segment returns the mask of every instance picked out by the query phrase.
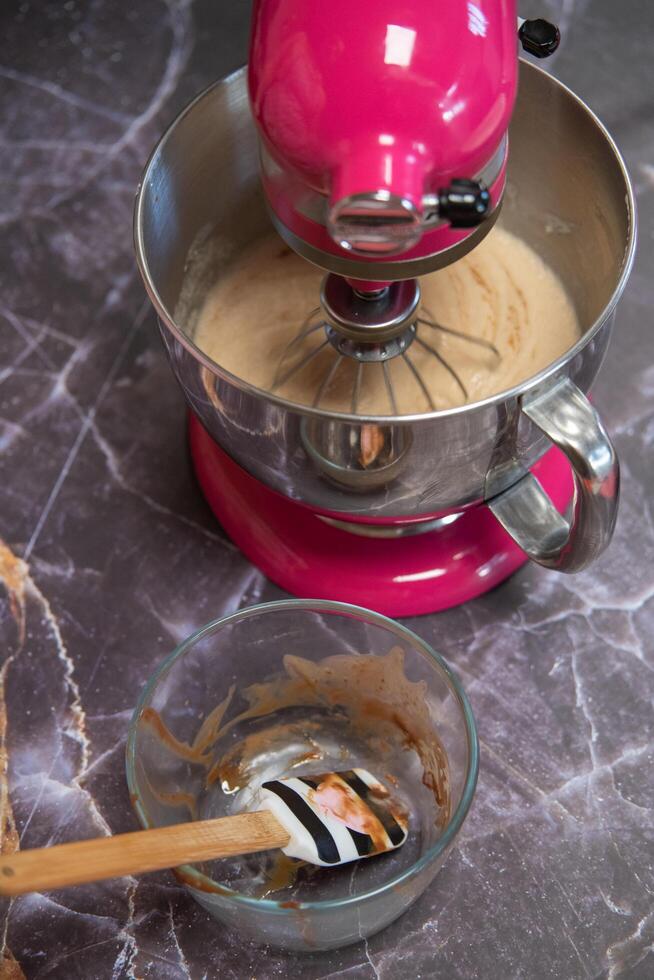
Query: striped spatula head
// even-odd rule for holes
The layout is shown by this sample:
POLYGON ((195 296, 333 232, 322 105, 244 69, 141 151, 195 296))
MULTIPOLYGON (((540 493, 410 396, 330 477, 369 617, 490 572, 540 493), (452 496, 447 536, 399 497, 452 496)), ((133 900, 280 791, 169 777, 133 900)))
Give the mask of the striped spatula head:
POLYGON ((409 834, 407 813, 384 784, 365 769, 355 769, 317 775, 281 778, 265 782, 253 798, 253 808, 270 810, 290 836, 289 844, 282 850, 287 856, 301 859, 314 865, 333 866, 390 851, 402 845, 409 834))

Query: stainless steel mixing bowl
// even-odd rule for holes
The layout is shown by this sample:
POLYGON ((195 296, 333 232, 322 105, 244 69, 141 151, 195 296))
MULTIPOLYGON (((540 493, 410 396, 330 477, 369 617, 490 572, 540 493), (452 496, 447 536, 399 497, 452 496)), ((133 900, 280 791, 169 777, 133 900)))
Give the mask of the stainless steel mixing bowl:
POLYGON ((519 95, 510 133, 509 183, 499 223, 531 245, 561 278, 575 306, 584 333, 577 344, 546 370, 502 394, 460 408, 412 416, 370 418, 302 408, 231 375, 194 346, 191 291, 197 306, 228 260, 271 227, 259 184, 257 140, 248 105, 245 68, 207 89, 179 115, 156 147, 146 167, 137 196, 135 215, 136 253, 143 279, 156 310, 172 367, 190 405, 216 442, 243 468, 276 491, 332 515, 355 530, 362 517, 396 521, 424 514, 426 527, 433 527, 433 518, 485 502, 533 561, 568 572, 583 568, 607 546, 614 528, 619 490, 618 463, 608 435, 586 396, 601 364, 608 343, 615 308, 628 276, 635 247, 635 210, 629 179, 616 145, 591 111, 568 89, 539 68, 521 62, 519 95), (576 498, 570 523, 560 516, 528 469, 554 443, 566 452, 575 473, 576 498), (383 440, 383 469, 361 465, 362 426, 373 424, 383 440))

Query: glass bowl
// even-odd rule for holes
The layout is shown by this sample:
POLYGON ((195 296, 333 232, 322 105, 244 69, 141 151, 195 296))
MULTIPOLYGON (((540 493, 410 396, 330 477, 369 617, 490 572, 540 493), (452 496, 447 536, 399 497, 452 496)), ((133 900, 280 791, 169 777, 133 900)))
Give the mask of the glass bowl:
POLYGON ((205 909, 221 922, 256 941, 294 950, 312 951, 342 946, 370 936, 398 917, 429 886, 452 845, 471 804, 478 774, 478 743, 472 711, 461 686, 443 659, 414 633, 379 614, 342 603, 314 600, 287 600, 247 608, 208 624, 186 640, 165 660, 149 681, 134 712, 127 741, 127 781, 139 823, 146 828, 240 812, 260 782, 286 775, 298 776, 363 767, 383 780, 409 811, 409 837, 404 845, 391 853, 328 869, 304 865, 276 851, 179 867, 173 872, 205 909))

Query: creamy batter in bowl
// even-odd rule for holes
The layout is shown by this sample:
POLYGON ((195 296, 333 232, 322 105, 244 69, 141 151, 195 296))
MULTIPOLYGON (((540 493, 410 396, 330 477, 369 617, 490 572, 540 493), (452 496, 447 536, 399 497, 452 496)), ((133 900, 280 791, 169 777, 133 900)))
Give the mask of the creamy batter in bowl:
MULTIPOLYGON (((467 392, 467 399, 453 377, 429 349, 414 342, 409 351, 412 366, 419 372, 436 408, 443 409, 477 401, 519 385, 544 369, 578 342, 580 329, 575 310, 560 280, 531 247, 503 228, 495 227, 481 244, 460 261, 421 278, 421 314, 447 330, 421 326, 418 333, 456 372, 467 392), (445 331, 453 329, 493 345, 497 354, 445 331)), ((226 265, 199 310, 178 310, 177 317, 187 328, 197 346, 221 367, 264 392, 272 391, 297 404, 310 407, 336 356, 328 345, 285 383, 273 388, 277 365, 285 364, 284 353, 317 302, 323 272, 292 252, 274 232, 252 244, 226 265)), ((399 356, 386 363, 398 414, 413 415, 430 411, 430 405, 405 360, 399 356)), ((373 362, 362 369, 358 411, 365 415, 392 415, 381 365, 373 362)), ((349 413, 358 365, 353 359, 344 359, 321 398, 320 407, 333 412, 349 413)), ((325 340, 320 328, 294 346, 290 364, 299 364, 325 340)))
POLYGON ((160 667, 145 689, 132 719, 127 746, 127 776, 132 802, 141 825, 151 827, 241 811, 255 788, 267 779, 360 767, 369 769, 387 782, 409 816, 409 838, 398 851, 334 869, 304 866, 275 852, 178 868, 175 872, 197 901, 223 923, 260 942, 307 951, 337 947, 365 938, 397 918, 428 887, 445 859, 470 807, 477 779, 478 747, 473 715, 461 685, 440 656, 415 634, 380 615, 353 606, 325 601, 288 600, 245 609, 207 625, 181 644, 160 667))

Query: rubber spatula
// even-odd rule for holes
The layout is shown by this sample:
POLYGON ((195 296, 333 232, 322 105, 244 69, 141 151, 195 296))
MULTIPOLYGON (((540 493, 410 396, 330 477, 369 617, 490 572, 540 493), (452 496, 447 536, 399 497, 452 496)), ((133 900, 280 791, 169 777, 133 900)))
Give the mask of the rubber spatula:
POLYGON ((8 896, 55 889, 115 877, 138 874, 191 863, 279 848, 288 856, 327 868, 392 850, 402 845, 407 838, 407 820, 404 810, 393 800, 386 786, 364 769, 357 768, 343 772, 275 779, 264 783, 252 798, 252 809, 236 815, 175 825, 18 852, 0 857, 0 894, 8 896))

